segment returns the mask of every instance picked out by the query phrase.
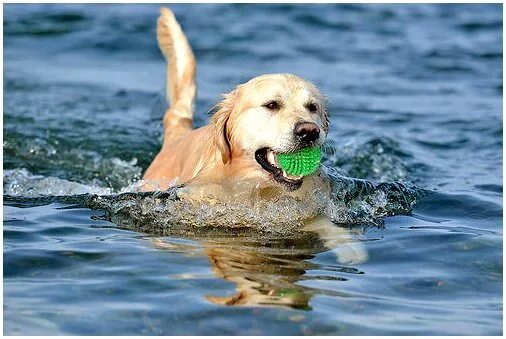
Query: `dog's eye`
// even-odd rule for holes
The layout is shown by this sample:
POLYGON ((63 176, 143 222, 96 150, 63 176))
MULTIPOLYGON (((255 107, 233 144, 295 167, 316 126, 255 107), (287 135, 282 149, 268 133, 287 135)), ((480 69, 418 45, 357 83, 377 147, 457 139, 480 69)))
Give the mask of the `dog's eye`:
POLYGON ((311 112, 316 112, 318 108, 318 106, 316 104, 312 103, 309 104, 305 107, 311 112))
POLYGON ((271 101, 269 102, 264 105, 263 106, 270 110, 278 110, 280 108, 280 104, 276 101, 271 101))

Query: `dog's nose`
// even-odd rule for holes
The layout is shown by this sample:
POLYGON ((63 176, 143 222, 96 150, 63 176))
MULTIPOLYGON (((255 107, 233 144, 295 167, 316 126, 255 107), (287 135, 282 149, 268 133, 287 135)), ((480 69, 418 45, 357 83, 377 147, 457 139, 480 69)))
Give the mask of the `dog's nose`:
POLYGON ((319 138, 320 130, 316 124, 308 122, 303 122, 295 124, 294 133, 302 142, 309 143, 317 141, 319 138))

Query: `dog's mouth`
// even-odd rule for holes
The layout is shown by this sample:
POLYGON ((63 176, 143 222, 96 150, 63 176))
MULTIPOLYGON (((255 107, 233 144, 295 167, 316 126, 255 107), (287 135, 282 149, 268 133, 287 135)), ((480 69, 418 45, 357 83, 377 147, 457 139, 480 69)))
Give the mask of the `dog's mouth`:
POLYGON ((256 161, 260 164, 263 169, 272 174, 274 180, 286 186, 288 190, 292 191, 296 190, 301 187, 303 180, 303 176, 292 176, 288 175, 285 171, 278 166, 276 158, 276 153, 272 149, 268 148, 260 148, 255 153, 255 157, 256 161))

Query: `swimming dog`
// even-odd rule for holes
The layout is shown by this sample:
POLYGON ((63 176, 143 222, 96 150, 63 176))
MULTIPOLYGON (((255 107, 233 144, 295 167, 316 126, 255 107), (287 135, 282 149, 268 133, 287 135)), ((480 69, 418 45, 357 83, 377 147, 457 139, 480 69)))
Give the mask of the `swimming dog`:
POLYGON ((168 62, 167 81, 167 97, 171 103, 163 118, 163 146, 145 173, 143 180, 163 190, 174 184, 208 183, 223 186, 230 182, 254 182, 264 187, 276 187, 287 193, 302 197, 311 188, 328 186, 320 172, 306 177, 290 176, 277 165, 275 153, 288 153, 307 147, 319 147, 325 141, 329 127, 324 98, 314 85, 296 75, 288 74, 267 74, 252 79, 238 86, 219 102, 209 124, 193 130, 193 108, 197 86, 195 82, 196 62, 188 41, 170 9, 162 8, 157 27, 158 45, 168 62))
MULTIPOLYGON (((313 84, 295 75, 289 74, 269 74, 258 76, 236 87, 219 102, 209 124, 197 129, 193 128, 194 103, 197 87, 195 82, 196 66, 195 57, 186 37, 171 10, 162 7, 157 23, 157 38, 159 47, 168 62, 166 96, 170 104, 163 117, 163 144, 160 151, 144 174, 144 190, 166 189, 176 185, 183 185, 178 190, 178 197, 193 202, 208 200, 215 201, 243 198, 272 199, 287 195, 317 207, 321 197, 330 195, 330 181, 320 168, 315 174, 303 177, 291 176, 277 165, 276 153, 289 153, 308 147, 320 147, 326 139, 329 127, 329 120, 324 97, 313 84)), ((344 241, 346 232, 321 215, 312 215, 304 230, 318 233, 325 241, 328 248, 333 248, 344 241)), ((355 261, 351 257, 365 258, 365 253, 356 243, 351 250, 340 254, 342 261, 355 261)))

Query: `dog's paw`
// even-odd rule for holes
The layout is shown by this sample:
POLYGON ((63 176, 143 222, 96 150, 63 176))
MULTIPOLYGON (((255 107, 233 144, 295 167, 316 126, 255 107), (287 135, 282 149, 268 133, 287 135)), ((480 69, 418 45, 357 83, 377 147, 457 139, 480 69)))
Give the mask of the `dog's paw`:
POLYGON ((346 228, 336 225, 325 216, 321 216, 306 225, 303 230, 317 233, 322 241, 325 247, 333 252, 336 256, 336 262, 343 264, 359 264, 365 262, 368 258, 368 254, 363 244, 355 239, 346 228))
POLYGON ((369 257, 367 251, 364 246, 360 243, 356 242, 342 243, 337 246, 331 250, 336 257, 336 262, 340 264, 353 265, 359 264, 363 263, 367 261, 369 257))

